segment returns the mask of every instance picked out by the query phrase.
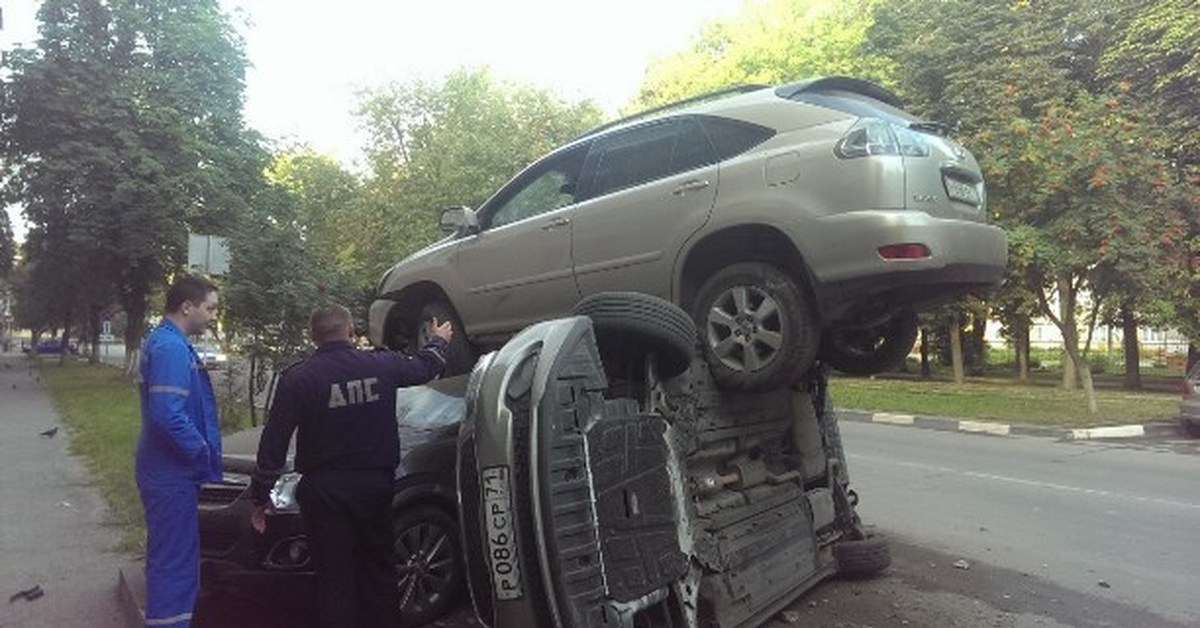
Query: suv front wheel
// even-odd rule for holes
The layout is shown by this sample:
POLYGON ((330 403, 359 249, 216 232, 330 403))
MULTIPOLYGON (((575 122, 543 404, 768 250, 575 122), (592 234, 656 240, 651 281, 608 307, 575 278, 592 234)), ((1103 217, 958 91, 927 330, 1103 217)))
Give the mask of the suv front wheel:
POLYGON ((478 357, 476 349, 472 346, 454 308, 447 303, 439 300, 426 303, 422 308, 416 322, 416 329, 411 330, 409 337, 411 341, 408 348, 410 353, 414 353, 426 345, 432 339, 431 322, 435 318, 440 322, 452 322, 453 332, 447 353, 447 363, 443 376, 451 376, 470 372, 478 357))
POLYGON ((808 294, 790 277, 771 264, 752 262, 733 264, 715 273, 700 287, 692 312, 701 338, 704 356, 714 379, 722 388, 744 391, 760 391, 791 383, 812 365, 819 345, 819 330, 808 294))

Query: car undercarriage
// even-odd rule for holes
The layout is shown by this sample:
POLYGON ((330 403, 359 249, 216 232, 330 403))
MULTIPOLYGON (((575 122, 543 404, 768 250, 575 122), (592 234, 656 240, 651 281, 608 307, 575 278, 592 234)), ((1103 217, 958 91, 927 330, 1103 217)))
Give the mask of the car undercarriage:
POLYGON ((743 628, 760 625, 816 583, 831 575, 860 576, 878 572, 891 562, 884 540, 867 536, 856 514, 835 417, 826 389, 826 369, 818 365, 793 385, 757 394, 721 390, 694 349, 691 367, 669 378, 656 376, 663 353, 641 325, 625 337, 608 326, 597 334, 589 317, 577 316, 533 325, 476 365, 468 391, 467 414, 459 438, 459 498, 471 593, 479 619, 491 627, 743 628))

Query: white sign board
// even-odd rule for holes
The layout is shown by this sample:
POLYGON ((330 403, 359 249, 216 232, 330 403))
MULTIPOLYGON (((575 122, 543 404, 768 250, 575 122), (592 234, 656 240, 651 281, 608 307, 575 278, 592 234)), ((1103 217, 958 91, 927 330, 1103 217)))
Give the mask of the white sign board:
POLYGON ((208 275, 223 275, 228 273, 229 267, 229 256, 227 239, 223 237, 188 233, 188 267, 189 271, 202 273, 208 275))

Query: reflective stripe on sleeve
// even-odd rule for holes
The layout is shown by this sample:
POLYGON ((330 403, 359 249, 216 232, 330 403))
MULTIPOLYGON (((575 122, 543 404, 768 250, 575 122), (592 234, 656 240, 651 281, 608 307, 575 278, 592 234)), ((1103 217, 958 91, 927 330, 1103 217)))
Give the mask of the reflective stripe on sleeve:
POLYGON ((161 385, 153 385, 148 388, 148 392, 153 393, 162 393, 175 394, 183 396, 189 396, 189 390, 185 388, 173 386, 161 385))
POLYGON ((166 618, 154 619, 147 618, 145 622, 146 626, 164 626, 173 624, 192 619, 193 614, 189 612, 166 618))

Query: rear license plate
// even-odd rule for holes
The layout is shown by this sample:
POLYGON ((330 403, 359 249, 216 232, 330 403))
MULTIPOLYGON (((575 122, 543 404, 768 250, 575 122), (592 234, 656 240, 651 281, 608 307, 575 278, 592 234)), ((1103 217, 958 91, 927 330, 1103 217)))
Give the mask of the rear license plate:
POLYGON ((520 569, 512 522, 513 513, 511 496, 509 467, 504 466, 484 468, 482 475, 482 491, 486 525, 484 532, 487 537, 488 554, 495 597, 500 600, 511 600, 520 598, 523 594, 520 576, 520 569))
POLYGON ((979 192, 976 185, 958 180, 950 177, 944 177, 944 183, 948 197, 952 200, 968 204, 975 207, 979 206, 981 201, 979 192))

